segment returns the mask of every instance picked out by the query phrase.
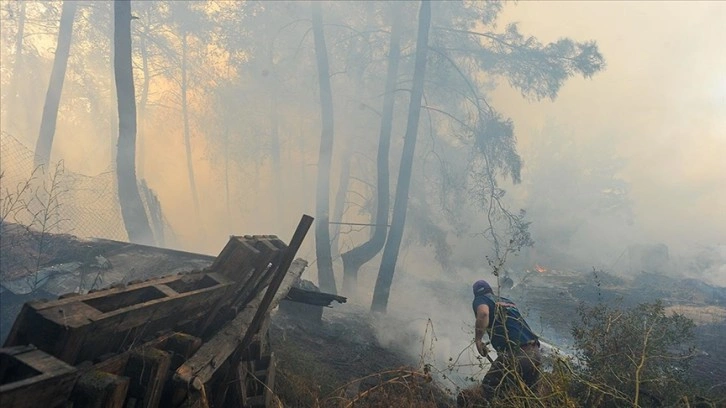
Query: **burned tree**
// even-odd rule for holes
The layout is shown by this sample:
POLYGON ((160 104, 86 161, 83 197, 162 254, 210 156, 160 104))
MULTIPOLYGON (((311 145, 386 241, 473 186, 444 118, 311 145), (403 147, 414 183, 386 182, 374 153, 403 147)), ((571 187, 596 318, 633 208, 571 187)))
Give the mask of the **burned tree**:
POLYGON ((320 288, 325 292, 336 293, 335 277, 333 273, 330 241, 329 220, 330 205, 329 207, 330 173, 333 146, 334 126, 332 93, 327 50, 324 35, 321 6, 319 2, 311 2, 312 21, 318 72, 320 95, 322 128, 318 164, 318 174, 316 196, 316 226, 315 233, 317 264, 320 288))
POLYGON ((429 1, 425 0, 421 2, 419 19, 412 90, 410 101, 408 121, 405 136, 392 217, 391 226, 384 248, 381 264, 376 282, 371 309, 372 311, 385 313, 403 234, 405 223, 412 169, 422 101, 428 49, 428 41, 431 18, 431 5, 429 1))
POLYGON ((56 125, 58 112, 71 44, 74 18, 78 4, 74 1, 63 1, 56 51, 42 115, 40 129, 35 150, 35 167, 49 164, 56 125))
POLYGON ((377 155, 377 202, 373 235, 365 242, 342 254, 342 258, 344 266, 344 286, 347 291, 352 291, 356 284, 358 272, 361 266, 370 260, 383 249, 386 239, 390 205, 389 188, 390 183, 389 162, 390 141, 393 122, 395 98, 394 94, 399 69, 402 23, 400 19, 400 4, 392 4, 391 33, 384 96, 377 155))
POLYGON ((189 122, 188 101, 188 79, 187 66, 188 36, 186 30, 181 33, 182 48, 181 69, 181 81, 180 86, 184 135, 184 140, 187 163, 188 176, 196 217, 200 218, 200 210, 199 201, 194 172, 191 144, 191 134, 189 122))
POLYGON ((153 237, 147 216, 138 190, 135 165, 136 143, 136 106, 131 55, 131 34, 130 27, 131 21, 130 0, 114 1, 114 70, 117 95, 119 124, 119 132, 116 164, 119 201, 125 227, 131 242, 153 244, 153 237))

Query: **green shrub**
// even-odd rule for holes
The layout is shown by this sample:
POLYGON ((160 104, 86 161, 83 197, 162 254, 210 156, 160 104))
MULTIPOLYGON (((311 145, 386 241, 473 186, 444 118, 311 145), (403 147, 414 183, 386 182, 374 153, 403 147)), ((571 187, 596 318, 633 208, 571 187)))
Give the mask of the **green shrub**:
POLYGON ((695 324, 690 319, 678 314, 667 315, 663 304, 658 301, 639 305, 634 308, 623 310, 603 304, 592 307, 581 306, 579 310, 580 322, 574 326, 572 332, 582 365, 577 370, 579 375, 573 391, 584 406, 602 407, 639 406, 674 406, 694 391, 688 388, 687 374, 689 362, 693 355, 692 341, 695 324))

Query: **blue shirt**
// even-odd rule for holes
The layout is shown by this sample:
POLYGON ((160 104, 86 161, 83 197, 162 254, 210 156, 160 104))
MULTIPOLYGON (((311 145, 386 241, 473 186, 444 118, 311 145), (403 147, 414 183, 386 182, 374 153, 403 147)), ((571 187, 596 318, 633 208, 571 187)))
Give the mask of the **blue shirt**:
POLYGON ((505 351, 510 347, 518 347, 538 339, 519 312, 515 303, 508 299, 503 297, 496 297, 491 293, 476 295, 472 303, 475 316, 478 306, 485 304, 489 307, 489 320, 487 330, 492 345, 497 352, 505 351))

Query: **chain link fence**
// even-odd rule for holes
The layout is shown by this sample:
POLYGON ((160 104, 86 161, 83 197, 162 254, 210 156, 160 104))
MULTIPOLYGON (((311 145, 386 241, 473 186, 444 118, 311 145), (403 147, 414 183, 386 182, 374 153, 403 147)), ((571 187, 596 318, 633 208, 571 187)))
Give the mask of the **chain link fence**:
MULTIPOLYGON (((129 239, 123 223, 118 199, 115 172, 111 169, 95 176, 88 176, 72 172, 66 171, 62 161, 53 163, 46 168, 34 168, 34 152, 7 132, 2 132, 0 138, 0 191, 0 211, 3 223, 14 223, 47 233, 63 233, 85 238, 100 238, 124 241, 129 239)), ((174 240, 173 234, 162 214, 158 200, 152 191, 141 181, 140 191, 157 243, 162 246, 174 240)))

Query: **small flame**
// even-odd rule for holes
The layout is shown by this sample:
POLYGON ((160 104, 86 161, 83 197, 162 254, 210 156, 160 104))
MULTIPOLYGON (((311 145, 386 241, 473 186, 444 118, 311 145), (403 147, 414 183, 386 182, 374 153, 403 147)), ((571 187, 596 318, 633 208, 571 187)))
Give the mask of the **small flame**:
POLYGON ((547 269, 537 264, 535 264, 535 270, 540 273, 542 273, 547 272, 547 269))

